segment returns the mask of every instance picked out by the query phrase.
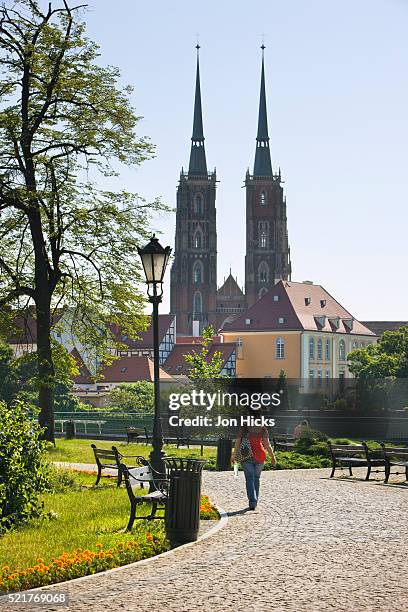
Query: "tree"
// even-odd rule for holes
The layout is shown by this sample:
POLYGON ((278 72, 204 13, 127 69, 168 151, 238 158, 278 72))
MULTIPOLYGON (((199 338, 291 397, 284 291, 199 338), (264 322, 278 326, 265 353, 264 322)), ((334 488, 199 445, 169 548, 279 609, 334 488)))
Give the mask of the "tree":
POLYGON ((226 378, 221 373, 224 363, 221 351, 214 351, 213 355, 209 357, 210 348, 212 344, 215 333, 214 329, 210 324, 203 332, 199 351, 193 350, 191 353, 184 355, 184 359, 190 366, 188 374, 189 379, 194 382, 207 381, 212 381, 217 379, 226 378))
POLYGON ((354 349, 348 356, 349 370, 357 378, 356 393, 356 405, 361 408, 394 408, 406 406, 408 371, 408 324, 395 331, 386 331, 376 344, 369 345, 365 348, 354 349))
POLYGON ((408 377, 408 325, 404 325, 395 331, 386 331, 376 344, 371 344, 366 347, 353 350, 348 356, 349 369, 354 376, 359 379, 370 379, 374 380, 389 377, 405 378, 408 377))
POLYGON ((153 413, 154 407, 154 388, 153 383, 146 381, 138 381, 134 383, 123 383, 114 388, 110 393, 108 402, 107 409, 114 411, 126 412, 153 413))
POLYGON ((17 390, 17 374, 14 365, 14 357, 13 350, 6 344, 0 342, 0 400, 10 404, 17 390))
POLYGON ((56 308, 61 307, 70 310, 73 333, 103 352, 108 341, 105 320, 119 324, 124 334, 133 337, 148 324, 143 312, 144 297, 137 288, 140 270, 135 246, 148 238, 148 222, 151 211, 165 208, 157 201, 148 205, 135 194, 102 190, 97 181, 117 174, 118 162, 134 167, 153 155, 153 148, 149 141, 135 135, 139 119, 130 103, 131 88, 118 86, 119 73, 116 68, 97 65, 98 46, 85 37, 85 25, 80 19, 80 6, 70 7, 67 1, 50 2, 46 11, 42 11, 37 0, 16 0, 0 7, 0 90, 2 98, 0 117, 0 308, 6 305, 23 311, 31 303, 35 308, 37 329, 40 423, 45 429, 45 438, 54 441, 53 396, 55 371, 52 355, 50 333, 56 308))

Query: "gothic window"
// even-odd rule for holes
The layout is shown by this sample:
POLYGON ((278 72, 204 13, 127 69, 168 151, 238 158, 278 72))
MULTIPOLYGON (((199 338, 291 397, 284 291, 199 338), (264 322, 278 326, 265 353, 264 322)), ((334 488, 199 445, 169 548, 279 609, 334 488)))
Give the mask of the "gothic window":
POLYGON ((203 267, 202 262, 198 261, 194 264, 193 271, 193 280, 194 284, 199 284, 203 282, 203 267))
POLYGON ((315 353, 315 342, 313 337, 311 337, 309 341, 309 358, 314 359, 315 353))
MULTIPOLYGON (((259 299, 261 299, 267 292, 268 291, 266 287, 264 287, 260 289, 258 296, 259 299)), ((238 306, 240 306, 239 304, 238 306)))
POLYGON ((203 198, 202 194, 199 193, 195 195, 193 207, 194 213, 198 215, 202 215, 203 213, 203 198))
POLYGON ((323 339, 319 338, 317 344, 317 359, 321 360, 323 357, 323 345, 322 340, 323 339))
POLYGON ((327 338, 326 340, 325 347, 325 357, 328 362, 330 359, 330 339, 327 338))
POLYGON ((260 196, 260 205, 262 206, 266 206, 267 204, 267 198, 266 193, 265 191, 261 191, 260 196))
POLYGON ((193 302, 193 312, 196 313, 201 313, 202 311, 202 296, 200 292, 198 290, 196 293, 195 291, 193 302))
POLYGON ((283 338, 279 337, 276 341, 276 359, 284 359, 285 357, 285 343, 283 338))
POLYGON ((193 248, 198 250, 203 248, 203 239, 201 230, 197 230, 194 235, 193 240, 193 248))
POLYGON ((263 261, 259 264, 258 271, 258 279, 260 283, 268 283, 269 281, 269 268, 267 263, 263 261))
POLYGON ((344 340, 340 340, 339 345, 339 360, 344 361, 346 358, 346 348, 344 340))
POLYGON ((258 225, 259 243, 259 247, 262 248, 268 248, 268 247, 269 222, 260 221, 258 225))

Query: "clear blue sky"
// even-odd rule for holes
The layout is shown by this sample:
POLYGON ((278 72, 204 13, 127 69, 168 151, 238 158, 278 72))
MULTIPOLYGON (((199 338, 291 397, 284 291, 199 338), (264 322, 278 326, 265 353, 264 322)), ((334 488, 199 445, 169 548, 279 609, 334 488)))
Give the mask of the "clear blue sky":
MULTIPOLYGON (((259 89, 262 34, 265 40, 266 86, 273 169, 281 167, 287 198, 288 225, 293 267, 293 280, 311 280, 322 285, 359 319, 408 320, 407 254, 408 234, 408 119, 408 3, 404 0, 318 0, 218 1, 136 2, 132 0, 94 0, 86 16, 89 36, 101 44, 102 62, 120 67, 124 82, 134 85, 134 106, 143 118, 139 133, 148 135, 157 146, 157 157, 139 168, 123 172, 120 184, 149 198, 160 196, 173 207, 180 168, 188 166, 193 109, 196 33, 201 43, 201 82, 208 168, 216 167, 220 182, 217 197, 218 233, 218 283, 222 282, 230 267, 242 285, 244 280, 245 222, 245 194, 242 186, 247 167, 253 168, 259 89)), ((174 246, 174 215, 154 222, 164 233, 161 242, 174 246)))

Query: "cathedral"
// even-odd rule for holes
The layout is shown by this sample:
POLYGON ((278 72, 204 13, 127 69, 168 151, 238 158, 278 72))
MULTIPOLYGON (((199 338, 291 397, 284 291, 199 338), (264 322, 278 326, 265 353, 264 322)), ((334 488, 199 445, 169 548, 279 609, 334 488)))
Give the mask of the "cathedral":
POLYGON ((268 130, 265 83, 264 58, 264 46, 262 45, 262 61, 258 125, 253 175, 248 170, 245 177, 246 215, 245 294, 240 287, 231 272, 221 287, 217 288, 216 171, 208 172, 206 159, 202 113, 199 59, 199 48, 197 44, 197 59, 193 127, 188 172, 181 171, 177 194, 176 224, 174 258, 171 270, 170 313, 176 315, 178 336, 198 336, 208 324, 218 330, 244 312, 265 294, 280 280, 290 280, 291 274, 290 250, 288 242, 286 202, 283 192, 280 170, 274 175, 271 160, 268 130))

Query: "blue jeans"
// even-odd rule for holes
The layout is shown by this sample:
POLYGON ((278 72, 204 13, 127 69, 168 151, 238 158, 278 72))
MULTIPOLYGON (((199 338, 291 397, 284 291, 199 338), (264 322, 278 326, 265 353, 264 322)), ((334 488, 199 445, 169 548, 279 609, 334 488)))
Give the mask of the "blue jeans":
POLYGON ((258 463, 252 460, 248 461, 244 461, 242 465, 245 477, 247 495, 249 503, 256 504, 259 498, 260 478, 264 463, 258 463))

